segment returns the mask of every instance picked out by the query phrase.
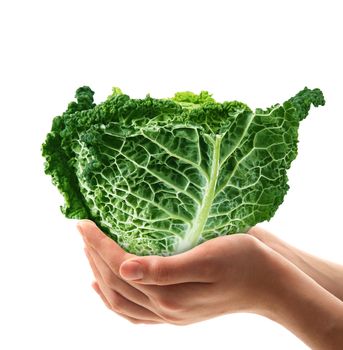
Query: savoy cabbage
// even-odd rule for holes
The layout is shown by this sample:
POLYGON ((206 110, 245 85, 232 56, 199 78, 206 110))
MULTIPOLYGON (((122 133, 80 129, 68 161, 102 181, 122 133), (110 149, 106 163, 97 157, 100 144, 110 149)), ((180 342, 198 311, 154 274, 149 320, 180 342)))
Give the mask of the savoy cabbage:
POLYGON ((51 131, 47 136, 42 148, 46 160, 45 170, 64 197, 65 203, 62 210, 66 217, 80 219, 87 218, 95 221, 100 228, 128 251, 140 255, 170 255, 187 250, 204 241, 222 235, 245 231, 257 223, 271 218, 281 203, 288 189, 286 172, 297 153, 299 122, 307 116, 311 105, 317 106, 325 104, 322 92, 318 89, 311 90, 306 88, 282 104, 277 104, 265 110, 258 109, 254 112, 245 104, 237 101, 218 103, 205 91, 198 95, 188 92, 177 93, 170 99, 155 99, 149 96, 143 99, 132 99, 116 88, 106 101, 97 105, 93 101, 94 92, 85 85, 76 91, 77 102, 71 102, 63 114, 54 118, 51 131))

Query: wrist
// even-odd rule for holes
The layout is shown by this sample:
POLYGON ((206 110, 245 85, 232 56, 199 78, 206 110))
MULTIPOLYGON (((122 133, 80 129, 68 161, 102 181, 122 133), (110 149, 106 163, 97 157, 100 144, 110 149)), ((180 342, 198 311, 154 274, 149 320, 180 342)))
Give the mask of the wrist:
POLYGON ((324 349, 339 349, 339 345, 343 344, 343 303, 295 266, 281 256, 273 258, 274 278, 270 282, 268 286, 271 296, 260 313, 265 316, 283 325, 306 343, 312 348, 324 349))
POLYGON ((343 271, 343 266, 319 258, 292 246, 266 231, 257 227, 253 227, 249 232, 249 234, 255 237, 276 252, 288 260, 313 279, 324 288, 343 302, 343 281, 342 277, 343 271))

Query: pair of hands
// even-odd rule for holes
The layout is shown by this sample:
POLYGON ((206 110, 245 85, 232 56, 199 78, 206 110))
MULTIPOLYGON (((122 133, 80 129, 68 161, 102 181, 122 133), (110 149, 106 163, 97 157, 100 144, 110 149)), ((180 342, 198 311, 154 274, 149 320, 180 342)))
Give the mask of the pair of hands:
POLYGON ((220 237, 206 242, 185 253, 169 257, 150 256, 146 257, 140 257, 127 253, 111 239, 101 232, 93 222, 86 220, 80 222, 78 226, 86 245, 85 251, 94 274, 96 281, 92 286, 110 309, 134 323, 160 323, 165 322, 182 325, 197 322, 223 314, 240 311, 257 312, 271 301, 269 293, 272 282, 274 255, 269 253, 269 248, 251 235, 241 234, 220 237))
POLYGON ((108 308, 132 322, 149 324, 164 323, 184 325, 235 312, 253 312, 270 318, 283 325, 313 348, 339 349, 343 342, 343 266, 325 261, 294 248, 261 228, 255 227, 246 234, 238 234, 220 237, 208 241, 184 253, 169 257, 150 256, 142 257, 128 253, 98 229, 94 223, 88 220, 83 220, 77 225, 86 245, 85 250, 96 280, 92 285, 108 308))

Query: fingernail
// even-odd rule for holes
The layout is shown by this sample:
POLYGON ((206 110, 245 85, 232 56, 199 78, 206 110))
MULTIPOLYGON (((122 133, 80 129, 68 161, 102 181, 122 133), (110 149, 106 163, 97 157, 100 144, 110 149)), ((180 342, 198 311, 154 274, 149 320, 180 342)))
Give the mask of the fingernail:
POLYGON ((122 267, 121 265, 120 273, 123 278, 127 280, 138 280, 143 278, 143 267, 139 262, 133 261, 128 261, 130 262, 123 263, 122 267))

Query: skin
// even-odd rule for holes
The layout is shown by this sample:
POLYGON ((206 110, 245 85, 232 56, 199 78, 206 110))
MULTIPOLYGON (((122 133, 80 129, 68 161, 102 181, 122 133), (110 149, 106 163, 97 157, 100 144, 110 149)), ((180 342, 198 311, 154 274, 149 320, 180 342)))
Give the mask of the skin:
POLYGON ((343 266, 317 257, 299 249, 281 240, 269 232, 258 227, 253 227, 248 233, 256 238, 281 255, 295 265, 319 284, 343 302, 343 266))
POLYGON ((341 349, 343 342, 343 267, 317 258, 290 246, 264 230, 255 227, 247 233, 220 237, 206 242, 184 253, 169 257, 150 256, 140 257, 127 253, 103 233, 91 221, 83 220, 78 225, 86 246, 85 251, 96 280, 92 285, 108 308, 134 323, 168 323, 178 325, 186 325, 229 313, 242 312, 255 313, 269 318, 279 323, 291 331, 313 349, 341 349))

